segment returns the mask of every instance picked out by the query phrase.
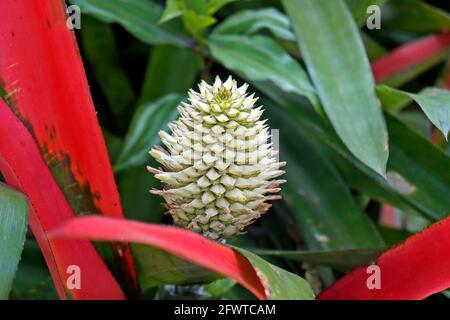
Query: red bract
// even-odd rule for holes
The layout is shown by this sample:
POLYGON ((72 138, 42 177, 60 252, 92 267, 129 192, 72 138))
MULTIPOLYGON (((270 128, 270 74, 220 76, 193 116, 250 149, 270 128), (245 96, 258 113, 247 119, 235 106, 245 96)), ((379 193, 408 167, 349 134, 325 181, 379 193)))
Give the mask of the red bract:
MULTIPOLYGON (((59 181, 64 181, 63 189, 69 201, 75 201, 79 211, 94 211, 115 217, 123 217, 122 209, 104 141, 92 101, 77 44, 73 32, 69 30, 66 24, 67 19, 63 1, 41 0, 20 0, 18 1, 0 1, 0 83, 9 97, 11 106, 19 115, 36 140, 43 156, 55 175, 59 176, 59 181)), ((136 287, 136 277, 133 263, 129 250, 125 248, 125 255, 116 255, 120 258, 124 256, 123 266, 136 287)))
POLYGON ((254 269, 248 260, 230 248, 209 240, 195 233, 176 227, 168 227, 132 221, 127 221, 104 217, 84 217, 74 219, 52 232, 52 237, 56 237, 108 241, 130 242, 150 245, 164 250, 174 255, 203 267, 234 279, 254 294, 260 299, 266 299, 264 288, 254 269))
POLYGON ((9 184, 27 195, 30 203, 30 225, 45 258, 57 290, 61 298, 67 298, 68 293, 73 299, 124 299, 122 291, 112 275, 91 243, 83 240, 50 240, 46 237, 48 231, 74 218, 74 214, 46 166, 32 137, 25 127, 15 116, 6 104, 0 99, 0 118, 2 122, 0 128, 0 170, 9 184), (68 276, 67 269, 71 264, 80 267, 81 275, 81 288, 73 290, 67 289, 66 284, 68 276))
POLYGON ((367 266, 361 266, 338 281, 319 295, 318 299, 326 300, 333 299, 403 299, 422 299, 450 287, 450 216, 425 230, 409 238, 405 242, 381 255, 374 263, 380 268, 381 284, 381 289, 368 289, 367 280, 370 275, 367 271, 367 266))
POLYGON ((372 70, 376 81, 379 82, 383 81, 388 78, 420 63, 440 53, 450 47, 450 33, 446 32, 441 34, 431 35, 426 37, 418 41, 406 44, 394 50, 390 53, 372 63, 372 70))

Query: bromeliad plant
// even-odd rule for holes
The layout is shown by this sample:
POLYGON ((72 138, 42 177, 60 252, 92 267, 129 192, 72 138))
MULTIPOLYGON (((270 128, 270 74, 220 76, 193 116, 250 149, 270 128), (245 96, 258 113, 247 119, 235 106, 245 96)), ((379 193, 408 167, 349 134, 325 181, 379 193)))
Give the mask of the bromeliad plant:
POLYGON ((54 0, 0 1, 0 179, 10 186, 0 185, 0 298, 106 299, 184 297, 206 299, 249 298, 248 292, 260 299, 358 299, 422 299, 450 288, 449 257, 450 160, 446 141, 450 120, 449 68, 450 18, 446 11, 418 0, 371 1, 381 7, 381 30, 366 29, 366 1, 352 0, 215 1, 209 0, 68 0, 82 10, 81 31, 69 31, 64 3, 54 0), (367 285, 367 263, 379 265, 382 279, 381 288, 372 291, 367 285), (280 158, 287 163, 285 172, 280 169, 267 125, 279 129, 280 158), (83 56, 96 107, 91 98, 80 52, 83 56), (258 104, 245 83, 249 83, 259 98, 258 104), (149 54, 148 70, 140 72, 149 54), (80 281, 73 282, 76 270, 80 270, 80 281), (199 81, 199 92, 189 91, 199 81), (34 237, 25 235, 28 224, 34 237), (146 165, 154 176, 145 174, 146 165))

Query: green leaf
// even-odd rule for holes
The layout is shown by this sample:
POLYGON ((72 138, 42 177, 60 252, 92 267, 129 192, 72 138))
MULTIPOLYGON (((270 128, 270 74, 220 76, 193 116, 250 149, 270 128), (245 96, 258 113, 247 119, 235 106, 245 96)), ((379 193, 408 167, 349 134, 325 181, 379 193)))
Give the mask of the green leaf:
POLYGON ((281 47, 268 37, 260 36, 218 35, 211 35, 208 40, 208 46, 210 47, 213 57, 224 65, 224 66, 251 81, 271 81, 277 86, 286 92, 296 93, 307 97, 316 109, 320 109, 314 88, 312 87, 306 74, 298 62, 285 52, 281 47))
POLYGON ((83 18, 83 27, 81 30, 81 37, 84 51, 95 76, 107 100, 120 129, 125 129, 131 116, 131 111, 135 101, 135 96, 129 80, 124 70, 119 64, 118 49, 111 26, 102 23, 91 17, 88 16, 83 18))
POLYGON ((450 128, 450 92, 447 90, 436 88, 426 88, 418 94, 409 93, 407 92, 385 86, 377 86, 377 92, 382 102, 383 106, 386 106, 390 110, 397 110, 413 99, 421 108, 430 120, 443 134, 446 139, 450 128))
POLYGON ((158 23, 162 24, 173 19, 182 15, 185 11, 184 3, 183 0, 167 0, 166 6, 162 15, 158 23))
POLYGON ((175 47, 169 45, 153 46, 150 56, 144 82, 139 100, 140 104, 154 100, 172 92, 176 93, 185 94, 192 86, 196 78, 197 73, 200 67, 200 59, 195 53, 188 49, 175 47))
POLYGON ((290 115, 285 112, 281 112, 275 108, 267 108, 266 112, 272 129, 280 128, 279 132, 280 148, 280 159, 287 162, 285 177, 287 181, 282 187, 283 197, 290 206, 299 225, 300 230, 309 248, 316 250, 333 250, 359 248, 370 248, 384 245, 380 235, 368 217, 359 207, 354 200, 350 191, 327 156, 304 135, 298 129, 298 122, 292 120, 290 115))
POLYGON ((363 249, 331 250, 327 251, 306 251, 284 250, 260 250, 256 249, 251 251, 257 254, 265 256, 265 255, 279 257, 289 260, 312 263, 313 264, 329 266, 337 270, 346 272, 354 268, 367 263, 373 260, 387 248, 365 248, 363 249))
POLYGON ((381 226, 380 225, 379 230, 388 246, 392 246, 397 245, 405 240, 412 235, 410 232, 403 230, 381 226))
POLYGON ((205 29, 216 22, 216 19, 208 14, 208 2, 205 0, 168 0, 167 4, 162 17, 159 22, 163 23, 175 18, 181 16, 187 29, 190 33, 196 37, 200 37, 205 29))
POLYGON ((442 291, 441 294, 443 294, 446 298, 450 299, 450 289, 448 290, 442 291))
POLYGON ((387 117, 389 131, 392 143, 391 150, 391 158, 388 164, 388 174, 396 180, 388 179, 389 184, 398 192, 406 197, 416 205, 419 210, 427 212, 429 216, 435 219, 441 219, 450 214, 450 169, 450 158, 436 148, 428 141, 421 137, 395 118, 387 117), (400 179, 399 183, 395 181, 400 179))
POLYGON ((250 261, 262 283, 268 296, 268 299, 273 300, 314 300, 314 293, 306 280, 296 275, 269 263, 255 254, 241 248, 234 247, 234 249, 245 256, 250 261))
POLYGON ((228 278, 223 278, 225 279, 219 279, 212 282, 203 286, 203 287, 205 298, 212 299, 220 299, 231 290, 236 286, 236 281, 232 279, 228 278))
POLYGON ((209 0, 208 3, 208 13, 212 15, 213 14, 220 10, 223 7, 228 4, 237 1, 235 0, 209 0))
POLYGON ((382 57, 387 53, 387 50, 380 44, 372 38, 365 33, 361 32, 362 39, 364 44, 367 55, 370 61, 372 61, 382 57))
MULTIPOLYGON (((176 284, 181 285, 200 284, 213 281, 223 277, 170 254, 165 251, 142 245, 133 245, 133 250, 136 261, 140 284, 144 293, 148 290, 156 286, 164 284, 176 284)), ((252 253, 240 248, 232 247, 247 258, 256 270, 258 276, 265 287, 267 293, 269 293, 269 299, 313 299, 314 296, 307 282, 299 276, 295 275, 269 263, 252 253)), ((233 285, 233 281, 227 281, 224 279, 219 282, 225 284, 229 290, 233 285)), ((217 292, 219 288, 214 288, 214 285, 208 284, 210 288, 211 292, 217 292)))
MULTIPOLYGON (((192 87, 195 80, 200 63, 199 57, 190 50, 167 45, 162 45, 153 47, 150 57, 140 98, 139 97, 140 105, 149 104, 156 99, 172 92, 176 93, 185 94, 192 87)), ((161 222, 165 208, 161 205, 161 198, 148 192, 151 188, 159 188, 160 182, 151 175, 147 173, 143 165, 122 170, 119 176, 119 189, 123 207, 126 217, 137 220, 149 222, 161 222)), ((163 128, 159 122, 166 123, 170 120, 158 120, 161 118, 156 116, 157 122, 150 121, 146 130, 155 125, 159 128, 163 128)), ((150 164, 153 168, 159 165, 150 157, 145 153, 144 163, 150 164)), ((153 133, 155 141, 159 141, 158 130, 154 129, 153 133)), ((175 111, 167 114, 171 121, 176 115, 175 111)))
POLYGON ((280 11, 274 8, 261 8, 263 9, 249 10, 242 10, 230 16, 213 30, 215 34, 241 34, 252 35, 262 30, 266 29, 273 33, 273 35, 281 39, 288 40, 296 40, 295 36, 291 29, 291 25, 289 19, 280 11))
POLYGON ((430 120, 443 134, 446 139, 447 139, 450 127, 450 91, 442 89, 436 88, 427 88, 418 94, 409 94, 417 103, 419 105, 430 120))
POLYGON ((406 94, 403 94, 403 92, 397 89, 392 88, 386 85, 376 85, 376 92, 380 100, 384 110, 392 114, 394 114, 409 104, 412 100, 412 98, 406 94))
POLYGON ((48 268, 37 243, 33 240, 27 240, 25 243, 18 269, 13 284, 10 296, 10 299, 18 299, 22 300, 27 299, 48 300, 57 300, 58 296, 50 274, 48 268))
POLYGON ((208 15, 209 0, 183 0, 187 9, 190 10, 192 10, 202 15, 208 15))
POLYGON ((213 17, 199 14, 192 10, 188 10, 183 15, 183 20, 187 30, 193 35, 197 38, 201 37, 204 30, 218 21, 213 17))
POLYGON ((283 1, 285 8, 292 20, 302 54, 325 111, 339 136, 352 153, 365 164, 381 175, 385 175, 386 164, 388 157, 388 138, 385 124, 379 104, 374 91, 374 82, 368 60, 365 54, 358 30, 352 18, 343 1, 310 0, 300 0, 296 1, 283 1))
MULTIPOLYGON (((148 191, 154 188, 158 189, 161 185, 159 180, 155 179, 153 175, 149 174, 144 165, 136 167, 129 168, 119 174, 118 183, 121 200, 125 216, 129 219, 137 220, 145 222, 161 223, 163 219, 165 210, 162 204, 162 200, 159 196, 152 194, 148 191)), ((147 164, 153 167, 158 167, 157 162, 149 158, 147 164)))
POLYGON ((103 130, 103 136, 104 136, 107 147, 110 160, 113 164, 117 159, 123 147, 123 140, 122 138, 112 134, 109 132, 105 130, 103 130))
POLYGON ((106 23, 117 23, 142 42, 149 44, 172 44, 182 47, 191 46, 191 42, 182 30, 182 26, 178 23, 169 23, 159 26, 158 21, 162 14, 162 8, 156 3, 152 1, 144 0, 70 0, 71 3, 80 7, 82 13, 91 15, 106 23))
POLYGON ((446 12, 423 1, 413 0, 395 0, 393 1, 389 1, 382 7, 381 14, 381 25, 383 29, 389 29, 399 31, 423 33, 445 31, 450 29, 450 15, 446 12))
POLYGON ((420 110, 406 110, 397 114, 397 118, 412 129, 417 133, 418 133, 423 137, 428 140, 430 140, 432 136, 432 124, 424 113, 420 110))
POLYGON ((351 162, 339 163, 340 169, 348 183, 354 188, 362 191, 376 199, 390 203, 399 208, 405 209, 405 204, 414 211, 421 213, 435 220, 439 220, 450 214, 450 170, 450 158, 426 140, 398 120, 386 114, 391 143, 390 151, 391 155, 388 163, 387 180, 376 176, 358 164, 350 158, 345 158, 351 162))
POLYGON ((18 267, 24 244, 28 223, 28 202, 25 196, 3 184, 0 183, 0 233, 1 237, 0 246, 0 299, 7 299, 18 267))
POLYGON ((320 116, 300 101, 288 97, 282 94, 275 87, 258 85, 260 90, 270 96, 273 101, 271 105, 278 106, 287 117, 296 122, 296 129, 322 147, 326 147, 327 155, 332 157, 339 168, 349 186, 366 194, 376 199, 385 201, 403 209, 413 210, 435 220, 441 219, 449 214, 450 202, 450 157, 402 123, 388 114, 385 114, 387 121, 391 143, 390 150, 392 154, 388 163, 391 179, 387 180, 365 166, 352 155, 348 151, 332 130, 325 124, 320 116), (408 185, 414 185, 413 193, 408 185), (400 179, 396 172, 402 176, 400 179), (337 156, 340 160, 336 161, 337 156))
POLYGON ((166 251, 155 248, 149 246, 133 244, 132 247, 136 262, 136 266, 139 276, 140 285, 144 293, 153 287, 165 284, 171 284, 186 285, 203 283, 212 281, 221 278, 221 276, 168 253, 166 251))
POLYGON ((175 119, 178 114, 177 109, 178 104, 182 101, 183 97, 177 94, 170 94, 154 102, 141 105, 136 111, 134 115, 128 132, 125 138, 123 150, 113 168, 117 172, 123 171, 127 168, 134 167, 145 164, 149 159, 148 151, 159 141, 158 131, 166 127, 169 122, 175 119))

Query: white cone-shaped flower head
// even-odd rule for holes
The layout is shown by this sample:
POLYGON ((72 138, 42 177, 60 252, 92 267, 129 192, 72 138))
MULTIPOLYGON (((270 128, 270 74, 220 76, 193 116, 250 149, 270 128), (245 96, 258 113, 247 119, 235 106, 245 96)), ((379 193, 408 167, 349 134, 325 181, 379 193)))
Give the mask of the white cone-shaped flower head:
POLYGON ((262 107, 256 107, 257 98, 247 93, 248 84, 237 87, 237 82, 230 77, 223 83, 218 76, 212 86, 203 81, 199 86, 199 92, 189 91, 189 103, 184 103, 178 108, 180 115, 179 119, 170 124, 171 134, 161 131, 160 136, 165 148, 156 145, 149 153, 163 166, 161 170, 149 167, 149 171, 162 182, 163 190, 150 190, 164 198, 168 214, 172 216, 177 225, 196 231, 212 239, 224 239, 241 233, 247 225, 253 222, 268 210, 270 206, 266 201, 280 199, 278 185, 284 181, 276 178, 285 172, 279 169, 285 164, 277 162, 276 153, 272 148, 268 126, 260 119, 263 112, 262 107))

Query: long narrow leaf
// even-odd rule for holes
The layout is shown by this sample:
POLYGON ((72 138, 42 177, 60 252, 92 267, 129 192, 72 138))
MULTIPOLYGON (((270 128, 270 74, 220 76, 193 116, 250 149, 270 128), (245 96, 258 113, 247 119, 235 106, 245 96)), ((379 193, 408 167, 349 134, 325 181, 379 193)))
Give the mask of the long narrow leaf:
POLYGON ((348 152, 332 130, 324 124, 318 114, 307 108, 302 103, 292 99, 287 99, 274 88, 258 84, 261 90, 269 95, 275 101, 274 105, 279 107, 297 122, 297 129, 313 141, 317 141, 329 147, 330 156, 334 153, 345 160, 345 168, 342 172, 349 185, 373 197, 393 204, 402 208, 406 205, 419 212, 434 219, 441 219, 449 214, 450 202, 450 158, 404 124, 388 114, 384 114, 388 124, 391 143, 391 154, 388 165, 388 180, 383 178, 362 164, 348 152))
POLYGON ((443 10, 426 3, 425 1, 417 0, 396 0, 392 1, 388 1, 381 9, 381 25, 384 30, 390 30, 409 32, 422 32, 420 33, 446 31, 450 29, 450 15, 443 10))
POLYGON ((113 30, 110 26, 99 21, 91 17, 87 16, 83 18, 83 25, 81 37, 83 48, 96 79, 100 86, 108 102, 110 108, 115 118, 117 126, 121 129, 126 128, 132 112, 135 101, 135 96, 130 82, 124 70, 119 63, 119 59, 117 51, 118 47, 115 40, 113 30))
POLYGON ((208 38, 208 44, 211 50, 213 57, 229 69, 234 71, 245 78, 254 81, 270 81, 286 92, 295 93, 307 97, 312 104, 316 109, 320 109, 319 103, 314 89, 301 65, 279 46, 276 42, 269 38, 264 36, 224 35, 218 34, 214 34, 208 38))
MULTIPOLYGON (((37 142, 43 157, 75 213, 86 212, 96 212, 118 217, 123 216, 119 198, 105 144, 92 101, 76 41, 72 31, 68 29, 64 2, 51 0, 33 1, 0 1, 0 84, 7 95, 9 105, 17 113, 37 142), (33 36, 29 37, 32 29, 33 36)), ((115 248, 116 255, 127 275, 130 287, 136 287, 135 271, 130 251, 126 248, 115 248)))
POLYGON ((118 23, 122 26, 129 32, 142 42, 150 44, 172 44, 183 47, 191 46, 190 41, 182 30, 180 24, 175 23, 157 24, 162 14, 162 7, 154 1, 132 0, 70 0, 71 3, 80 7, 82 13, 92 15, 106 23, 118 23))
POLYGON ((272 300, 310 300, 314 299, 314 294, 307 281, 297 275, 276 266, 270 264, 257 255, 249 251, 239 248, 235 249, 248 259, 257 273, 265 289, 266 295, 272 300))
POLYGON ((149 102, 162 97, 164 95, 171 93, 185 94, 191 88, 196 76, 197 72, 200 68, 200 59, 195 53, 188 49, 167 45, 154 46, 151 51, 143 85, 139 99, 139 104, 149 102))
POLYGON ((379 257, 374 264, 379 267, 379 274, 382 286, 378 289, 371 289, 367 284, 369 275, 373 275, 373 271, 368 272, 366 265, 356 269, 319 295, 318 299, 422 299, 446 289, 450 286, 450 216, 425 230, 409 238, 402 244, 386 252, 379 257))
POLYGON ((308 137, 298 130, 299 123, 293 119, 287 112, 280 112, 274 108, 266 110, 272 128, 279 128, 280 148, 280 157, 287 161, 286 174, 287 181, 283 188, 283 197, 290 206, 297 221, 302 235, 310 249, 323 250, 331 250, 378 247, 383 246, 383 242, 373 223, 359 207, 354 200, 351 192, 345 184, 335 166, 308 137))
POLYGON ((377 86, 377 92, 382 102, 383 106, 387 104, 389 109, 397 109, 403 105, 409 100, 414 100, 422 109, 432 123, 441 131, 445 138, 447 138, 450 127, 450 91, 437 88, 427 88, 418 94, 414 94, 388 87, 388 86, 377 86))
POLYGON ((343 0, 336 1, 318 0, 300 0, 296 1, 282 1, 291 19, 298 38, 299 46, 312 79, 327 115, 339 136, 352 153, 365 164, 381 175, 385 174, 386 164, 388 157, 388 139, 386 127, 374 90, 374 83, 368 62, 358 30, 343 0))
POLYGON ((158 132, 164 128, 168 123, 176 118, 178 104, 182 101, 183 96, 176 94, 169 94, 154 102, 141 105, 136 111, 134 115, 125 139, 123 148, 114 167, 117 173, 131 167, 141 166, 145 170, 143 165, 149 160, 148 152, 159 140, 158 132))
POLYGON ((52 237, 58 238, 87 239, 101 241, 111 241, 130 242, 149 245, 166 251, 178 257, 223 275, 233 278, 262 300, 267 298, 264 288, 254 269, 247 259, 230 248, 209 240, 202 236, 180 228, 148 224, 133 221, 116 219, 104 217, 81 217, 73 220, 52 232, 52 237))
POLYGON ((279 257, 289 260, 304 262, 308 262, 314 264, 330 266, 338 270, 347 271, 369 262, 376 258, 379 254, 385 250, 385 248, 364 248, 362 249, 332 250, 312 251, 277 250, 260 250, 256 249, 252 251, 259 255, 279 257))
POLYGON ((23 249, 28 222, 28 203, 26 197, 20 193, 0 183, 0 233, 1 237, 0 246, 0 299, 7 299, 10 291, 13 280, 15 276, 21 255, 23 249))
POLYGON ((43 160, 32 136, 4 102, 0 99, 0 118, 2 122, 0 129, 0 171, 5 178, 8 184, 27 195, 30 203, 30 211, 29 218, 31 228, 43 253, 58 292, 61 298, 73 297, 75 299, 122 299, 124 296, 119 286, 90 242, 84 241, 49 240, 47 236, 48 231, 72 219, 74 214, 43 160), (81 287, 67 288, 67 280, 71 274, 67 272, 70 265, 79 267, 81 279, 81 287))
POLYGON ((295 40, 295 36, 292 30, 291 24, 287 16, 274 8, 262 8, 264 9, 252 10, 242 10, 230 16, 223 22, 214 29, 214 33, 219 34, 245 34, 250 35, 266 29, 272 32, 278 38, 286 40, 295 40))

